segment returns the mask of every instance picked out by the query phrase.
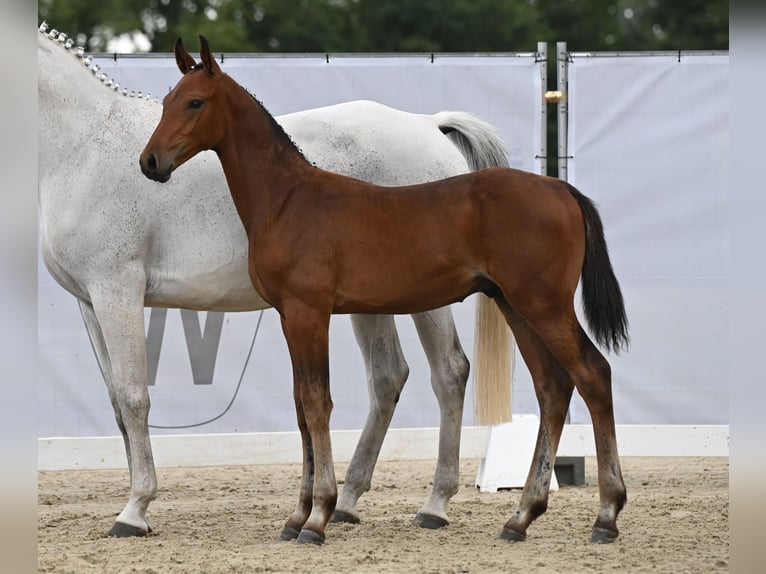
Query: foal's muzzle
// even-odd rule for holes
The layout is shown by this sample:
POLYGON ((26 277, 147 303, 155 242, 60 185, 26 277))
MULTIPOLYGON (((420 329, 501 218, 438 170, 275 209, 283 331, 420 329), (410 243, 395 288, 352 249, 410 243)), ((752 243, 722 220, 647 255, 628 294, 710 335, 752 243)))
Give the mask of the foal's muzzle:
POLYGON ((141 155, 139 161, 142 173, 148 178, 161 183, 165 183, 170 179, 173 169, 173 164, 170 164, 166 169, 162 170, 160 169, 158 161, 154 153, 149 152, 141 155))

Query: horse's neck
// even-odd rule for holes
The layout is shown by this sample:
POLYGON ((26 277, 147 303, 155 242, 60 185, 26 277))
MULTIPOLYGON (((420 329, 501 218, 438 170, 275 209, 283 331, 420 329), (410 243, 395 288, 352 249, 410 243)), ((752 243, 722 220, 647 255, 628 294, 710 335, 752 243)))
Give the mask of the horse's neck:
MULTIPOLYGON (((57 178, 63 168, 62 164, 75 161, 87 163, 89 157, 88 150, 97 145, 102 155, 108 155, 111 147, 117 153, 135 149, 139 154, 142 141, 148 137, 161 112, 161 108, 156 102, 127 97, 106 87, 72 54, 62 53, 59 60, 41 62, 38 80, 38 151, 40 180, 45 181, 48 177, 57 178)), ((114 165, 99 167, 105 171, 127 163, 133 168, 134 161, 126 162, 116 156, 114 165)), ((48 188, 40 185, 40 194, 48 188)))
POLYGON ((250 96, 243 88, 231 96, 231 102, 237 119, 231 123, 228 134, 217 151, 219 155, 231 194, 240 216, 248 232, 258 227, 259 223, 269 220, 279 211, 294 187, 296 178, 312 167, 302 154, 267 111, 250 96))
POLYGON ((80 93, 74 92, 69 95, 56 98, 50 98, 40 103, 38 118, 39 137, 42 149, 57 150, 79 148, 101 129, 104 120, 108 114, 109 106, 99 99, 82 98, 80 93))
POLYGON ((58 40, 40 34, 38 38, 38 133, 41 147, 40 160, 60 158, 65 150, 77 149, 83 146, 92 147, 95 139, 110 142, 112 138, 118 138, 124 143, 125 138, 136 138, 136 146, 147 137, 161 112, 158 102, 134 97, 127 97, 117 90, 118 85, 94 64, 89 56, 83 57, 82 53, 58 40))
POLYGON ((73 155, 91 145, 94 138, 107 128, 106 124, 112 105, 120 96, 111 91, 95 78, 93 73, 73 54, 65 52, 62 47, 50 42, 51 46, 44 46, 47 51, 40 51, 38 79, 38 130, 41 170, 43 174, 59 160, 73 155))

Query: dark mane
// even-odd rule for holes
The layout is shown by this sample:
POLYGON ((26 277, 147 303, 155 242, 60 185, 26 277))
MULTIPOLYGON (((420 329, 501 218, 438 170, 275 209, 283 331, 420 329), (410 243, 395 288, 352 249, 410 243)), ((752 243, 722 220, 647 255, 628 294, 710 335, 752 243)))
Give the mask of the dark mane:
MULTIPOLYGON (((262 102, 255 97, 249 90, 237 82, 237 83, 253 100, 260 109, 268 118, 271 129, 280 142, 295 149, 307 163, 308 161, 303 152, 300 148, 284 130, 284 129, 275 119, 262 102)), ((205 69, 203 62, 198 62, 195 66, 191 68, 190 73, 205 69)))
POLYGON ((277 122, 273 116, 267 109, 261 101, 259 100, 251 93, 243 87, 263 112, 268 118, 272 130, 281 142, 294 148, 301 156, 305 161, 309 162, 300 148, 285 131, 283 127, 277 122))

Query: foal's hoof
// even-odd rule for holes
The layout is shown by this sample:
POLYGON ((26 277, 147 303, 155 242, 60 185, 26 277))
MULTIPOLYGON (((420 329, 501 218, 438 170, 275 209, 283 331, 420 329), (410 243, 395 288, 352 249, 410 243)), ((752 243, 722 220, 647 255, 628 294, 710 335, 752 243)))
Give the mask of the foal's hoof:
POLYGON ((343 510, 336 509, 330 521, 332 523, 340 523, 359 524, 360 520, 359 516, 343 510))
POLYGON ((280 535, 280 540, 285 541, 291 541, 297 539, 299 536, 300 532, 294 528, 289 526, 285 526, 282 531, 280 535))
POLYGON ((618 531, 608 529, 601 527, 595 527, 594 525, 590 539, 591 543, 596 543, 601 544, 614 542, 618 536, 618 531))
POLYGON ((296 541, 299 544, 309 544, 322 545, 325 539, 325 536, 308 529, 302 529, 296 541))
POLYGON ((108 531, 107 536, 110 537, 126 538, 133 537, 146 537, 149 532, 139 527, 120 522, 115 522, 111 529, 108 531))
POLYGON ((415 517, 412 522, 413 525, 421 528, 437 530, 444 527, 449 524, 448 520, 439 516, 422 513, 418 513, 415 517))
POLYGON ((521 542, 526 540, 526 534, 506 527, 501 533, 499 538, 511 542, 521 542))

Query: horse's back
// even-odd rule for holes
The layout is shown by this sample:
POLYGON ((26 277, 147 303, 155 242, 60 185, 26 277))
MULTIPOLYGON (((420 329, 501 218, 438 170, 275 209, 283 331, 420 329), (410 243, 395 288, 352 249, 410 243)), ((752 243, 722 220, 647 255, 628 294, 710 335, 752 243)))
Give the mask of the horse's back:
POLYGON ((405 112, 372 101, 360 100, 283 115, 276 118, 311 162, 326 170, 385 186, 406 185, 441 179, 469 171, 468 164, 458 148, 441 132, 434 116, 405 112))
MULTIPOLYGON (((561 179, 535 174, 518 168, 490 168, 453 178, 455 188, 468 195, 481 227, 487 233, 504 232, 515 237, 514 241, 517 245, 538 244, 544 239, 554 240, 558 238, 565 242, 580 235, 584 230, 582 212, 569 184, 561 179)), ((433 187, 434 195, 438 193, 438 183, 425 185, 433 187)))
MULTIPOLYGON (((509 168, 490 168, 425 184, 392 188, 383 188, 325 172, 317 172, 315 184, 307 185, 285 210, 285 221, 304 221, 302 238, 310 238, 309 244, 295 245, 293 252, 336 270, 338 299, 335 312, 370 312, 403 313, 427 309, 426 301, 449 304, 487 286, 494 278, 514 271, 536 281, 554 267, 560 268, 575 289, 585 246, 583 215, 567 184, 559 180, 509 168)), ((300 267, 295 260, 279 262, 286 271, 300 267)), ((295 237, 288 228, 285 236, 295 237)))

